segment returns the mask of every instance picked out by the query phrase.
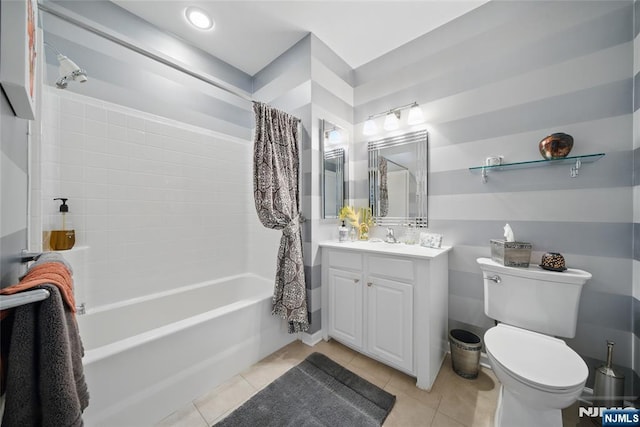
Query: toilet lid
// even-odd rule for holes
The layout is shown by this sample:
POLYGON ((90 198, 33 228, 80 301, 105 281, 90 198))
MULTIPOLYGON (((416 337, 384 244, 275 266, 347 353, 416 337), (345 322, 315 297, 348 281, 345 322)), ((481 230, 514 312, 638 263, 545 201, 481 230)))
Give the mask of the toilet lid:
POLYGON ((560 390, 573 388, 584 383, 588 375, 588 369, 583 359, 561 340, 534 332, 521 329, 506 325, 499 325, 488 330, 484 337, 486 349, 496 360, 501 365, 524 382, 543 389, 553 389, 560 390))

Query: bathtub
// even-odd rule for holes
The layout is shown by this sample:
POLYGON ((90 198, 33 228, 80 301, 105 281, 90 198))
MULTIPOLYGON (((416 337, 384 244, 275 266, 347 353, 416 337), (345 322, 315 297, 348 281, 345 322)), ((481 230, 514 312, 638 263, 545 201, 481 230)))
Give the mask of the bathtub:
POLYGON ((83 416, 86 426, 134 426, 151 425, 268 355, 296 339, 296 335, 288 334, 284 322, 270 313, 273 281, 251 274, 243 274, 209 282, 197 284, 166 292, 87 310, 86 314, 77 317, 85 351, 83 361, 85 374, 90 393, 90 403, 83 416))

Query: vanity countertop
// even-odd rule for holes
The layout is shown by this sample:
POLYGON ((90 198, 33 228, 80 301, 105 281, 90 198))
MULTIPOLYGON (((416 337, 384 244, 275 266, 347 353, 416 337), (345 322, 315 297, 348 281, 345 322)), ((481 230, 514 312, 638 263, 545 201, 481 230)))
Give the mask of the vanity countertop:
POLYGON ((392 255, 405 256, 420 258, 430 259, 446 253, 451 250, 451 247, 433 248, 429 248, 418 245, 408 245, 401 243, 371 242, 372 241, 357 241, 339 242, 334 240, 332 241, 324 241, 319 243, 319 247, 324 247, 337 249, 357 251, 362 251, 392 255))

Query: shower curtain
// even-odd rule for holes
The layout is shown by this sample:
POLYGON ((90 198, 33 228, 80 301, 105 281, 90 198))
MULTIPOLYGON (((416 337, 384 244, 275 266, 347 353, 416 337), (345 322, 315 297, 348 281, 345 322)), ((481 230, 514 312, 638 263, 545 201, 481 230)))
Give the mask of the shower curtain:
POLYGON ((254 177, 253 182, 255 205, 259 219, 265 227, 283 231, 278 252, 272 313, 288 321, 289 333, 308 331, 309 326, 307 310, 299 205, 299 142, 298 119, 290 115, 262 103, 254 102, 253 107, 256 123, 253 169, 254 177))

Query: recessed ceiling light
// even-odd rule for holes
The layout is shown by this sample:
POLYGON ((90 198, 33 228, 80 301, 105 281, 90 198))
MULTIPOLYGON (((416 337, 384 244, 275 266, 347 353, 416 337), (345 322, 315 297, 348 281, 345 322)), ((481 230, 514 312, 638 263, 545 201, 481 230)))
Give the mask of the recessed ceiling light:
POLYGON ((195 7, 187 7, 185 10, 185 16, 188 22, 195 27, 201 30, 208 30, 213 29, 214 25, 214 21, 210 17, 205 11, 199 8, 195 7))

